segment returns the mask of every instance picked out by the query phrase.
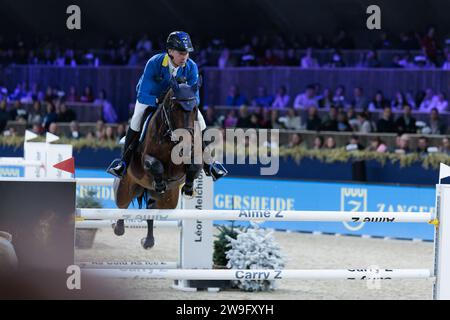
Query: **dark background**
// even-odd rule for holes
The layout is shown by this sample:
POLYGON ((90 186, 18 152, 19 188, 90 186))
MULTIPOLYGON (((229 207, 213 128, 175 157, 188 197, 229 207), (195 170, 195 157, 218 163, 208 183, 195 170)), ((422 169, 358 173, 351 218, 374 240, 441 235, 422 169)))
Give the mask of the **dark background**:
POLYGON ((312 0, 304 1, 274 0, 193 0, 189 1, 169 0, 144 0, 122 1, 90 0, 40 0, 36 1, 22 0, 0 0, 0 30, 4 37, 14 37, 19 33, 28 37, 48 35, 76 42, 77 47, 98 45, 110 38, 125 37, 147 33, 152 37, 165 37, 171 30, 182 29, 190 32, 194 39, 206 37, 224 37, 234 41, 243 35, 278 34, 288 39, 293 36, 302 37, 306 34, 322 33, 326 36, 332 36, 338 29, 343 28, 356 37, 357 45, 368 46, 372 37, 376 37, 377 31, 366 30, 366 8, 373 3, 381 7, 382 30, 395 33, 412 30, 423 30, 430 24, 438 27, 438 37, 449 36, 450 24, 448 17, 450 10, 450 1, 446 0, 425 1, 393 0, 312 0), (70 31, 66 29, 66 8, 72 4, 80 5, 82 17, 82 31, 70 31))

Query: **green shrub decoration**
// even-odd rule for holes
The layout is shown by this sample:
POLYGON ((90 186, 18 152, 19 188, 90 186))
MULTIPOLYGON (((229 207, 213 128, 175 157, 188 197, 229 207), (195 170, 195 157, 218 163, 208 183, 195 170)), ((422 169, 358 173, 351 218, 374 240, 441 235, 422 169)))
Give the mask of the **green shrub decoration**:
POLYGON ((76 200, 76 207, 79 208, 102 208, 102 206, 100 202, 96 197, 97 190, 87 190, 85 196, 83 197, 78 196, 76 200))
POLYGON ((234 222, 233 220, 230 226, 223 225, 221 226, 217 226, 218 231, 219 229, 219 234, 214 236, 218 239, 214 241, 213 263, 217 266, 227 266, 228 260, 226 257, 226 253, 229 249, 228 244, 231 242, 227 238, 227 236, 231 238, 236 239, 238 234, 237 229, 243 230, 245 228, 234 226, 234 222))

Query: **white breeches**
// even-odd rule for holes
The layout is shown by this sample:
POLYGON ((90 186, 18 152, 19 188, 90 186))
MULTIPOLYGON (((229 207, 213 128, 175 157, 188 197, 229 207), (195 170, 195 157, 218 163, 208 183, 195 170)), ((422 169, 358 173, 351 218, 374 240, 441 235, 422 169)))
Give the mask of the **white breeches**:
MULTIPOLYGON (((133 115, 131 119, 130 126, 130 128, 134 131, 138 132, 141 130, 141 126, 142 118, 146 109, 148 106, 137 101, 136 102, 133 115)), ((205 130, 206 128, 206 124, 204 119, 199 109, 198 112, 197 116, 201 131, 205 130)))

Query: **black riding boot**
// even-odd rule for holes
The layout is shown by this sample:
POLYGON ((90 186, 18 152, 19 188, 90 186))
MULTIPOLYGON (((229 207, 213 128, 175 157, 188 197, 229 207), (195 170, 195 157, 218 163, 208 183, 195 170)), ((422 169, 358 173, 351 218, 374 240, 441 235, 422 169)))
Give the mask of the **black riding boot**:
MULTIPOLYGON (((203 168, 204 171, 207 176, 212 176, 214 182, 221 178, 227 175, 229 173, 226 169, 223 164, 218 161, 212 161, 212 158, 209 157, 204 159, 204 163, 203 168)), ((204 156, 204 152, 207 147, 209 143, 207 144, 202 138, 202 152, 204 156)))
POLYGON ((117 177, 121 178, 125 173, 131 159, 132 154, 139 136, 139 132, 137 132, 129 128, 126 133, 125 142, 121 159, 115 159, 108 168, 107 172, 117 177))

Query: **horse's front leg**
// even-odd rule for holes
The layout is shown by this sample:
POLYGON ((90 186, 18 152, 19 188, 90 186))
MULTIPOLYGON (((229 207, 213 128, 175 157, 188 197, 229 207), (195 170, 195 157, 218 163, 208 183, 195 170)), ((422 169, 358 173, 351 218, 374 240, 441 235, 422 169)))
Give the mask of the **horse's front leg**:
POLYGON ((156 158, 149 155, 145 155, 144 160, 144 169, 148 172, 153 176, 153 184, 154 190, 158 193, 163 194, 166 190, 167 187, 165 182, 163 181, 164 167, 162 163, 157 159, 156 158))
MULTIPOLYGON (((154 220, 146 220, 147 222, 147 233, 146 237, 141 239, 141 244, 144 249, 150 249, 154 246, 155 242, 153 232, 153 224, 154 220)), ((156 207, 156 203, 153 199, 149 199, 146 208, 149 209, 155 209, 156 207)))
POLYGON ((181 191, 182 191, 183 196, 188 197, 193 197, 194 195, 194 189, 193 185, 196 178, 198 178, 199 174, 202 169, 202 165, 191 164, 187 164, 189 165, 186 165, 186 177, 184 186, 183 186, 181 191))

